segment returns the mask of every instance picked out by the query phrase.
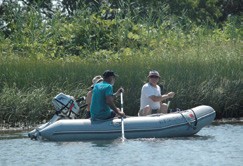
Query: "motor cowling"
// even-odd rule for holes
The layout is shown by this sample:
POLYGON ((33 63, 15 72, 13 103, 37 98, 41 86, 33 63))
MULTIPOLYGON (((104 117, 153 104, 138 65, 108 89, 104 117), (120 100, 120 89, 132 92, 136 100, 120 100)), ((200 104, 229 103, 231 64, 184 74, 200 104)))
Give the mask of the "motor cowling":
POLYGON ((73 96, 70 96, 63 93, 59 93, 58 95, 53 98, 52 103, 54 105, 56 112, 56 114, 62 116, 67 117, 71 119, 74 119, 78 117, 80 112, 80 109, 77 102, 75 100, 73 96))

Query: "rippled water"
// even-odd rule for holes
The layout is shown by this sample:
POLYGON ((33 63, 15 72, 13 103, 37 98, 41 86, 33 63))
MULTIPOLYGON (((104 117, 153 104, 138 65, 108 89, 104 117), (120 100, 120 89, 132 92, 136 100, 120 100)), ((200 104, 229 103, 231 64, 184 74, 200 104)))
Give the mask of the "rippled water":
POLYGON ((49 142, 33 141, 27 138, 27 133, 17 133, 9 135, 0 135, 0 166, 17 165, 23 165, 27 166, 40 165, 69 165, 74 166, 78 165, 83 166, 91 166, 96 165, 109 166, 113 165, 126 166, 171 166, 177 165, 184 166, 193 165, 200 166, 239 166, 243 165, 243 124, 222 124, 220 125, 213 125, 204 128, 196 135, 192 137, 153 139, 141 139, 125 140, 123 143, 121 140, 105 141, 70 142, 61 142, 63 143, 49 142))

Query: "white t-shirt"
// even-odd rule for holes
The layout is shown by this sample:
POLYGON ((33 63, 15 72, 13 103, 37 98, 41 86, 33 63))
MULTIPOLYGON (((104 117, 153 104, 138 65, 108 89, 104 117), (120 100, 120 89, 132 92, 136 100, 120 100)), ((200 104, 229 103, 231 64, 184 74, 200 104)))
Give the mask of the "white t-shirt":
POLYGON ((159 86, 157 84, 156 87, 154 87, 149 83, 147 83, 143 85, 141 92, 140 105, 140 109, 142 109, 147 105, 148 105, 152 108, 150 109, 160 109, 160 102, 156 102, 152 101, 149 97, 154 95, 155 96, 161 96, 161 90, 159 86))

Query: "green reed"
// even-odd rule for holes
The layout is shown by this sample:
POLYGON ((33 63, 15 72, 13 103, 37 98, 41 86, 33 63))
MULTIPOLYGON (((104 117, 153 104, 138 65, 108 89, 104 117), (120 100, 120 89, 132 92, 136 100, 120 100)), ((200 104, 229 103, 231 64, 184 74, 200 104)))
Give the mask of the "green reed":
MULTIPOLYGON (((76 97, 86 95, 88 87, 90 86, 92 77, 99 74, 102 74, 105 69, 112 69, 119 74, 114 89, 116 90, 119 86, 123 86, 125 90, 124 99, 124 110, 129 115, 136 115, 139 108, 140 91, 142 86, 147 80, 147 75, 149 70, 155 69, 159 71, 162 77, 160 81, 165 87, 165 92, 172 91, 176 92, 176 96, 172 101, 172 108, 176 107, 184 109, 203 104, 214 106, 219 116, 232 117, 237 117, 242 96, 242 64, 240 52, 240 44, 229 42, 219 43, 205 40, 196 45, 182 49, 173 48, 165 49, 163 45, 152 51, 148 50, 127 50, 119 54, 120 61, 108 61, 98 62, 94 64, 77 59, 69 61, 64 59, 50 60, 43 60, 39 61, 35 60, 19 58, 12 60, 10 59, 1 61, 1 91, 0 95, 1 111, 1 119, 8 121, 30 121, 48 119, 54 112, 51 103, 52 98, 59 93, 62 92, 76 97)), ((119 99, 117 103, 119 106, 119 99)))

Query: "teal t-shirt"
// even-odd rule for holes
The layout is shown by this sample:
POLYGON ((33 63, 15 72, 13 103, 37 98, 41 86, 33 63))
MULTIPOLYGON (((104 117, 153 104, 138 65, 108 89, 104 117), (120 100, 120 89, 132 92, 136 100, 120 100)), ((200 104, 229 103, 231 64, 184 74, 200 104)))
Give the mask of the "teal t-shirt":
POLYGON ((96 84, 95 85, 92 91, 92 100, 90 109, 91 117, 92 120, 101 119, 108 119, 111 115, 111 111, 112 111, 110 107, 106 104, 106 96, 112 96, 113 94, 113 89, 112 85, 104 81, 101 82, 96 84))

